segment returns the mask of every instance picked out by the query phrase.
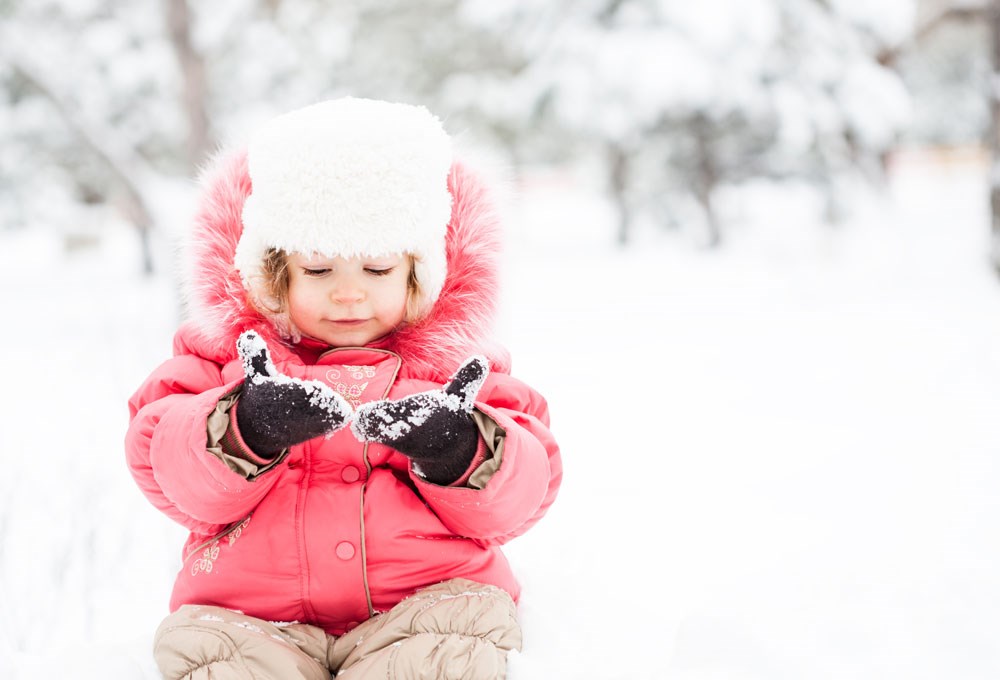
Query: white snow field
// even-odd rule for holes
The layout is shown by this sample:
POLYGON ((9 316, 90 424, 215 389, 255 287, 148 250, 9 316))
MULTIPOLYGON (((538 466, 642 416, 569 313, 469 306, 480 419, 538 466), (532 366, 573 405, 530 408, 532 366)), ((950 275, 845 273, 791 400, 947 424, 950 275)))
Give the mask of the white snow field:
MULTIPOLYGON (((508 210, 510 237, 505 263, 506 288, 499 331, 514 354, 514 372, 547 395, 566 466, 562 494, 546 518, 507 550, 522 582, 525 647, 511 662, 511 678, 762 680, 998 678, 1000 672, 1000 284, 987 266, 986 179, 976 163, 933 164, 914 154, 894 172, 886 202, 864 201, 848 225, 820 228, 800 191, 756 189, 727 197, 726 213, 742 217, 721 252, 702 252, 681 236, 641 232, 634 246, 622 252, 611 246, 611 208, 567 181, 535 181, 508 210)), ((147 650, 179 563, 182 532, 148 505, 126 471, 122 446, 130 392, 168 352, 178 309, 168 277, 140 278, 133 235, 121 228, 96 247, 68 255, 48 232, 0 235, 0 285, 5 292, 0 391, 0 678, 157 678, 147 650)))

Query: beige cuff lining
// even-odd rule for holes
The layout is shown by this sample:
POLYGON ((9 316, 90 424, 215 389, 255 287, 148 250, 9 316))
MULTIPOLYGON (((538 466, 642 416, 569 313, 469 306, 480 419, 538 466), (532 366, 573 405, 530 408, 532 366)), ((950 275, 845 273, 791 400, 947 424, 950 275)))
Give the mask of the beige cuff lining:
POLYGON ((506 432, 491 418, 475 408, 471 414, 478 428, 488 453, 487 459, 477 468, 469 478, 465 486, 477 489, 483 489, 500 467, 502 460, 506 432))
POLYGON ((207 451, 225 464, 235 473, 251 482, 284 460, 288 453, 287 449, 273 459, 263 463, 254 461, 248 458, 247 452, 225 446, 232 437, 225 436, 230 427, 231 419, 229 412, 237 401, 242 389, 238 389, 222 397, 207 418, 207 451))

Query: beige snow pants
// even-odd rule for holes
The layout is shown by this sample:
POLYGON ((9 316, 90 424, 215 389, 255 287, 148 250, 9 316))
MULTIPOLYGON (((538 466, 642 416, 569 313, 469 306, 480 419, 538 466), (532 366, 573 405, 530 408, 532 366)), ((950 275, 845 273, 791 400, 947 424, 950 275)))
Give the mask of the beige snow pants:
POLYGON ((506 654, 512 649, 520 649, 521 635, 514 602, 504 590, 457 578, 420 590, 389 611, 366 621, 337 639, 316 626, 297 623, 271 623, 220 607, 185 605, 162 621, 154 638, 154 657, 166 680, 330 680, 331 675, 350 680, 368 678, 408 680, 413 679, 498 680, 506 676, 506 654))

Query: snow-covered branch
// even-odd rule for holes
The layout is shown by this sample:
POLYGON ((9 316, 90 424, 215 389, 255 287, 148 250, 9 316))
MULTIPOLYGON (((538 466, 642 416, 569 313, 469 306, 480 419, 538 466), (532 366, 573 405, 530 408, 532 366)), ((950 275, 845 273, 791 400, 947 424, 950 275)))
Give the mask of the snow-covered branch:
POLYGON ((148 234, 156 223, 143 193, 142 179, 151 177, 152 173, 138 154, 133 153, 122 144, 114 131, 93 121, 84 120, 80 112, 72 110, 69 105, 34 65, 30 64, 19 54, 4 53, 4 57, 12 70, 50 104, 67 127, 96 161, 107 170, 113 183, 113 188, 124 216, 138 228, 144 245, 143 260, 143 270, 148 273, 152 271, 152 258, 148 248, 148 234))

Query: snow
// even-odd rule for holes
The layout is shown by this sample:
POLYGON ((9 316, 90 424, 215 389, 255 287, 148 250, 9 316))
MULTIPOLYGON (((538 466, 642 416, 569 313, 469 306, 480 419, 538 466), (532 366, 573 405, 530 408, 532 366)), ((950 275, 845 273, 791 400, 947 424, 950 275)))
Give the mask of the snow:
POLYGON ((914 27, 917 5, 914 0, 885 0, 875 3, 864 0, 833 0, 832 5, 835 10, 849 20, 866 29, 882 43, 897 44, 909 38, 914 27))
POLYGON ((444 411, 458 413, 464 410, 462 398, 456 395, 437 390, 412 395, 400 400, 370 402, 359 407, 355 413, 351 428, 358 441, 375 441, 386 442, 399 440, 416 428, 424 425, 429 418, 444 411))
MULTIPOLYGON (((423 426, 429 418, 445 411, 471 413, 476 397, 486 380, 489 369, 488 359, 479 355, 475 355, 465 361, 452 377, 448 385, 439 390, 433 390, 416 394, 397 400, 383 400, 370 402, 359 407, 354 414, 351 426, 352 432, 359 441, 378 441, 383 443, 400 440, 414 429, 423 426)), ((415 466, 415 470, 421 477, 425 475, 415 466)))
POLYGON ((241 334, 237 341, 237 350, 242 360, 245 375, 252 375, 251 381, 253 385, 272 385, 293 386, 299 389, 308 399, 309 405, 317 408, 326 413, 329 422, 337 429, 344 426, 346 420, 354 411, 349 402, 325 383, 318 380, 303 380, 282 374, 277 369, 272 360, 266 343, 256 332, 248 331, 241 334), (259 365, 262 372, 258 372, 255 362, 259 365))
POLYGON ((845 114, 864 143, 873 148, 890 148, 899 130, 904 129, 910 117, 910 96, 899 79, 880 67, 858 60, 848 64, 840 90, 840 95, 845 114))
POLYGON ((278 372, 271 358, 266 342, 255 331, 244 331, 237 340, 237 350, 243 365, 244 375, 253 376, 253 382, 258 385, 267 377, 277 376, 278 372), (263 359, 262 368, 262 373, 255 367, 254 363, 260 364, 261 357, 263 359))
MULTIPOLYGON (((990 268, 985 165, 965 162, 934 166, 916 154, 895 162, 889 202, 855 200, 854 219, 834 230, 811 224, 810 202, 791 190, 752 188, 727 194, 728 214, 741 215, 721 252, 696 250, 678 233, 643 232, 627 252, 612 249, 611 208, 569 179, 537 178, 506 213, 511 225, 500 332, 514 356, 514 372, 547 396, 566 465, 563 490, 548 516, 506 550, 523 585, 524 650, 510 658, 510 678, 734 679, 833 678, 986 679, 1000 674, 1000 531, 1000 427, 1000 286, 990 268)), ((0 676, 38 678, 72 665, 71 677, 157 678, 147 647, 165 609, 185 534, 148 505, 125 470, 122 446, 129 394, 169 352, 178 306, 167 278, 142 279, 134 234, 112 227, 99 247, 67 253, 47 230, 0 233, 0 284, 6 292, 6 332, 0 335, 5 378, 0 438, 5 474, 0 477, 0 676)))
POLYGON ((445 389, 449 394, 453 394, 459 397, 459 403, 458 408, 467 412, 471 412, 474 406, 476 398, 488 378, 489 372, 489 362, 484 355, 473 355, 464 361, 452 377, 445 389))

